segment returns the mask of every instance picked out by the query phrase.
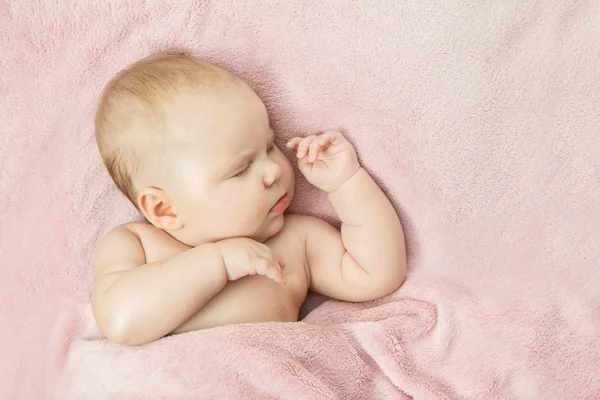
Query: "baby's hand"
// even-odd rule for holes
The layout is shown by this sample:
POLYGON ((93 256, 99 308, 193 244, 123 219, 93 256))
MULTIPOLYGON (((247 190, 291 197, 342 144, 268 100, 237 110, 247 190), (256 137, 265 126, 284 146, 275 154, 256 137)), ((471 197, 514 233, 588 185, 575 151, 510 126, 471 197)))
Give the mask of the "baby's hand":
POLYGON ((286 280, 281 271, 284 264, 280 261, 275 259, 270 248, 263 244, 248 238, 233 238, 217 242, 216 244, 220 251, 224 262, 228 281, 234 281, 249 275, 262 275, 267 277, 280 284, 285 284, 286 280))
POLYGON ((317 136, 314 135, 303 138, 296 137, 291 139, 286 146, 291 149, 297 149, 298 166, 301 172, 311 184, 327 192, 332 192, 356 173, 360 167, 354 147, 346 139, 340 132, 329 131, 317 136))

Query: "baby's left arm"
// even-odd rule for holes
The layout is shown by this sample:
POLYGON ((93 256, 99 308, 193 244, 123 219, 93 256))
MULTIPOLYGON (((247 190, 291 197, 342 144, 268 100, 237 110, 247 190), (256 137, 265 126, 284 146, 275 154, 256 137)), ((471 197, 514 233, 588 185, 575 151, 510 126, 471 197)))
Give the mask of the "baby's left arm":
POLYGON ((305 224, 307 257, 310 269, 310 290, 346 301, 364 301, 382 297, 396 290, 404 280, 406 272, 405 242, 402 227, 393 206, 368 173, 359 165, 354 148, 339 132, 327 132, 322 135, 291 139, 287 147, 297 149, 298 164, 300 170, 310 183, 327 192, 330 200, 342 223, 341 232, 325 222, 314 218, 307 219, 305 224))

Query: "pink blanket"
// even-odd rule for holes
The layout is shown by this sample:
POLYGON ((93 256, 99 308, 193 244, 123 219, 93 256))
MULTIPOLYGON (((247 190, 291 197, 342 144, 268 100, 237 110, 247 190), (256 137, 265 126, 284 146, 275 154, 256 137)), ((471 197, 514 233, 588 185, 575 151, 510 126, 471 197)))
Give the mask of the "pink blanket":
MULTIPOLYGON (((288 398, 331 399, 599 399, 600 393, 600 4, 599 0, 566 1, 356 1, 150 1, 70 2, 14 0, 0 3, 0 263, 3 275, 0 281, 0 393, 10 398, 106 399, 288 398), (231 326, 165 338, 147 346, 132 348, 114 346, 99 337, 88 306, 92 278, 91 259, 97 241, 113 226, 136 217, 131 206, 116 192, 101 164, 93 138, 92 118, 96 99, 106 80, 128 63, 156 51, 184 51, 226 66, 245 77, 264 99, 281 140, 326 129, 341 129, 355 143, 362 161, 394 201, 406 230, 409 258, 408 280, 398 292, 383 300, 359 305, 325 301, 299 323, 231 326)), ((299 194, 291 210, 336 220, 324 196, 299 180, 299 194)))

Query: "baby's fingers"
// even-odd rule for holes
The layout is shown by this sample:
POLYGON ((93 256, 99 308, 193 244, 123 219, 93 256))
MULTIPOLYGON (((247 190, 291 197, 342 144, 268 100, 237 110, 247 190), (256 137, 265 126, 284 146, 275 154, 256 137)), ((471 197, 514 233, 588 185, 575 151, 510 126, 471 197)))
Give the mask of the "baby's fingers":
POLYGON ((277 263, 272 261, 269 256, 269 258, 261 258, 256 261, 256 265, 255 269, 257 274, 265 276, 270 279, 280 284, 285 284, 286 280, 281 271, 281 267, 277 263))
POLYGON ((327 145, 332 144, 340 144, 345 141, 345 139, 343 135, 339 132, 335 131, 327 131, 321 135, 321 139, 322 137, 327 143, 327 145))
POLYGON ((267 271, 266 276, 268 277, 277 283, 281 284, 285 284, 286 283, 286 279, 283 275, 280 266, 276 264, 270 264, 270 265, 267 271))
POLYGON ((298 146, 302 140, 303 139, 299 137, 295 137, 291 139, 286 143, 286 147, 290 149, 294 149, 298 147, 298 146))
POLYGON ((312 141, 309 147, 308 157, 307 158, 308 162, 313 163, 318 159, 320 153, 328 148, 330 144, 329 140, 327 138, 319 137, 312 141))
POLYGON ((310 144, 312 143, 315 137, 314 134, 303 139, 302 140, 298 146, 297 154, 297 158, 302 158, 306 157, 309 149, 310 144))
POLYGON ((272 251, 268 246, 261 243, 257 243, 257 250, 259 257, 260 257, 269 262, 273 263, 277 263, 282 270, 285 266, 285 263, 274 255, 272 251))

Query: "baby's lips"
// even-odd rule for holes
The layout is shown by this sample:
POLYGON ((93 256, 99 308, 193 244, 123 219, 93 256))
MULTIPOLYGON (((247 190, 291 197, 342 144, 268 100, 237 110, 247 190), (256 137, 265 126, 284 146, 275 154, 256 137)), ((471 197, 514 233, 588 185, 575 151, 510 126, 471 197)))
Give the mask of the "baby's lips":
POLYGON ((278 260, 278 263, 281 269, 285 268, 285 264, 282 260, 278 260))

